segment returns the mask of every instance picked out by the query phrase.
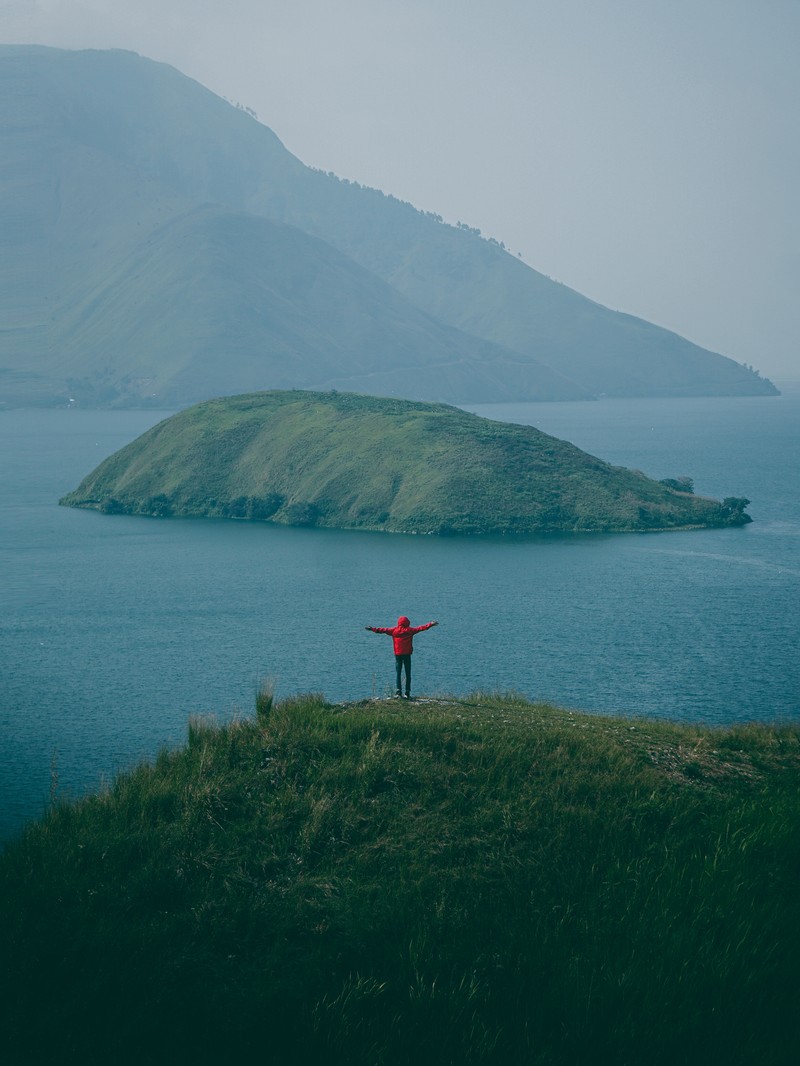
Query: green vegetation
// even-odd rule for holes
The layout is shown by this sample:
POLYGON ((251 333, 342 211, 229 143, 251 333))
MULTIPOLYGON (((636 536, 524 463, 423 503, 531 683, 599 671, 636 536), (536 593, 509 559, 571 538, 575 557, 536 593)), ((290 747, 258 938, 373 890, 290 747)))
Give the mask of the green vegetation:
POLYGON ((728 498, 735 506, 677 491, 638 472, 612 466, 534 428, 494 421, 447 406, 348 394, 295 391, 253 394, 209 401, 172 416, 106 460, 60 502, 107 512, 169 516, 210 516, 273 521, 294 525, 444 534, 627 531, 744 524, 751 519, 744 512, 745 499, 728 498))
POLYGON ((0 866, 3 1050, 9 1063, 120 1063, 429 1064, 563 1064, 789 1066, 800 1038, 800 932, 796 900, 800 860, 800 729, 747 726, 719 730, 573 713, 511 695, 329 706, 315 695, 275 703, 266 690, 254 720, 191 723, 187 746, 119 777, 106 791, 75 804, 59 804, 8 848, 0 866))
POLYGON ((258 120, 165 65, 122 51, 68 51, 30 46, 0 45, 0 209, 6 253, 0 262, 0 404, 180 407, 212 396, 268 388, 337 388, 459 403, 540 399, 583 399, 598 395, 743 395, 775 393, 774 386, 750 369, 641 320, 606 309, 538 273, 464 223, 455 228, 384 193, 307 168, 258 120))
POLYGON ((694 493, 694 484, 693 479, 687 476, 683 476, 678 478, 669 478, 661 479, 661 484, 680 492, 694 493))

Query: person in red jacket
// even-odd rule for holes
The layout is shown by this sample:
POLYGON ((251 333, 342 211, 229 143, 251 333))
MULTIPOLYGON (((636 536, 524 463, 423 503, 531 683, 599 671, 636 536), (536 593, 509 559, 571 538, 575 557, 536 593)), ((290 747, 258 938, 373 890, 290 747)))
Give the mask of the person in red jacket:
POLYGON ((403 672, 405 673, 405 697, 410 700, 411 676, 411 656, 413 652, 413 636, 418 633, 438 625, 436 620, 417 627, 411 627, 409 618, 401 615, 398 619, 396 626, 391 628, 366 626, 364 628, 374 633, 390 635, 393 639, 396 667, 396 697, 402 697, 401 681, 403 672))

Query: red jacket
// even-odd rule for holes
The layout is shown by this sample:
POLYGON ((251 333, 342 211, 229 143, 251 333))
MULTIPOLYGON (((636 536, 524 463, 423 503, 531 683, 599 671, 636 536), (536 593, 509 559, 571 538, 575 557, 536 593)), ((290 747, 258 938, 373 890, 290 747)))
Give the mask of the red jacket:
POLYGON ((436 622, 430 622, 418 627, 411 627, 409 619, 401 615, 395 627, 388 628, 384 627, 365 627, 373 632, 390 635, 393 639, 394 655, 409 655, 413 653, 413 636, 417 633, 431 628, 436 622))

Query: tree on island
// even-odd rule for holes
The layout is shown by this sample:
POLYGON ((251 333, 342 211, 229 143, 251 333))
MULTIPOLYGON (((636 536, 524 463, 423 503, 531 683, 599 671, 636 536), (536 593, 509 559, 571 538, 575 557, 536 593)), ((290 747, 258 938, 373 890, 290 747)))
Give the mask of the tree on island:
POLYGON ((678 478, 669 478, 661 479, 660 483, 675 491, 687 493, 694 493, 694 483, 692 478, 687 476, 683 476, 678 478))
POLYGON ((744 514, 745 509, 751 502, 748 498, 730 497, 725 497, 722 502, 723 509, 730 516, 735 516, 743 520, 750 520, 750 516, 744 514))

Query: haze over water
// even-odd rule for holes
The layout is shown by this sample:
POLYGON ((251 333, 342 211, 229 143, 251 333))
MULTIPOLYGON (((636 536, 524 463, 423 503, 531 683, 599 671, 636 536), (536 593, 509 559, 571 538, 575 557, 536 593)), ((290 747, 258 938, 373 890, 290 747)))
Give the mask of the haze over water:
POLYGON ((61 793, 78 794, 164 745, 182 743, 191 714, 250 715, 258 680, 272 677, 279 697, 313 689, 335 702, 388 693, 393 666, 389 639, 363 632, 364 624, 389 625, 403 612, 417 624, 437 617, 441 625, 415 641, 415 692, 466 694, 477 689, 507 690, 590 711, 643 715, 716 724, 800 718, 800 386, 787 386, 779 398, 612 401, 472 408, 490 417, 530 423, 617 464, 635 467, 656 478, 692 475, 698 494, 748 496, 754 523, 740 530, 519 540, 449 539, 292 529, 236 522, 115 517, 57 507, 57 500, 105 457, 165 416, 163 412, 16 411, 0 413, 0 573, 5 607, 0 625, 0 830, 4 838, 43 809, 55 779, 61 793))

